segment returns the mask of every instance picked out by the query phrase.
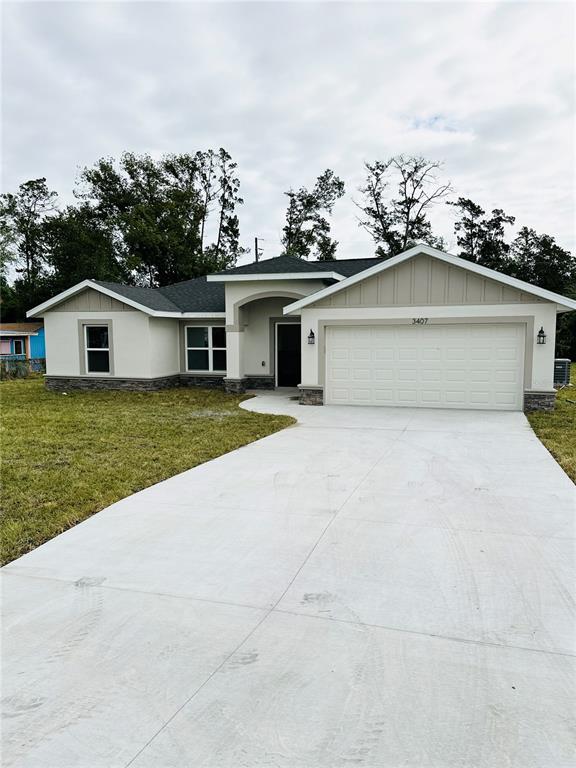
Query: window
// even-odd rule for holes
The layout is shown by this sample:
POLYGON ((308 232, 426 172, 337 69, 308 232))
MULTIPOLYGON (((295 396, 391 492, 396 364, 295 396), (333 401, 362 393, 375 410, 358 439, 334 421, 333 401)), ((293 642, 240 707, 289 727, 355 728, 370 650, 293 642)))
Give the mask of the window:
POLYGON ((86 372, 91 373, 110 373, 110 356, 109 333, 108 326, 102 325, 84 325, 86 356, 86 372))
POLYGON ((23 355, 24 353, 24 343, 22 339, 14 339, 13 342, 13 354, 16 355, 23 355))
POLYGON ((224 326, 186 326, 186 343, 187 371, 203 371, 226 372, 226 332, 224 326))

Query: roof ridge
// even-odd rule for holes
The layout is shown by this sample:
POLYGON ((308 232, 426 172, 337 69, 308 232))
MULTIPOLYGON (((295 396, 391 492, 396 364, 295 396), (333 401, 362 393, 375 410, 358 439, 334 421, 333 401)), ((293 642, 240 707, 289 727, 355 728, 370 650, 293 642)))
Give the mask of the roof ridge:
POLYGON ((307 263, 328 264, 339 263, 343 262, 368 261, 383 260, 387 257, 359 257, 357 258, 336 259, 330 260, 322 260, 318 259, 310 261, 307 263))
POLYGON ((192 282, 193 281, 201 279, 205 279, 207 275, 200 275, 195 277, 189 278, 175 282, 165 286, 159 286, 153 289, 154 290, 162 291, 162 290, 192 282))

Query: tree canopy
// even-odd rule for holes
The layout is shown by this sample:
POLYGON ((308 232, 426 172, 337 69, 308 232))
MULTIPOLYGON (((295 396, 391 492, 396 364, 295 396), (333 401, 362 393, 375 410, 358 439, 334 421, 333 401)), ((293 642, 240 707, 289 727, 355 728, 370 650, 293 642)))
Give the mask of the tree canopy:
POLYGON ((0 195, 0 273, 3 315, 22 318, 28 308, 86 278, 155 286, 161 286, 231 267, 245 250, 241 247, 237 207, 243 204, 236 164, 223 148, 187 154, 169 154, 157 160, 146 154, 125 153, 118 159, 102 159, 82 171, 75 195, 78 203, 58 209, 57 194, 49 189, 44 177, 23 183, 16 192, 0 195), (11 286, 8 279, 11 273, 16 276, 11 286))
POLYGON ((286 220, 281 241, 284 248, 283 254, 301 258, 308 258, 312 255, 319 260, 334 260, 338 243, 330 237, 330 224, 327 217, 331 214, 336 201, 344 195, 344 183, 331 169, 326 169, 317 179, 312 191, 302 187, 295 191, 291 189, 285 193, 289 200, 286 215, 286 220))
POLYGON ((438 174, 443 164, 418 157, 399 155, 383 161, 365 162, 365 184, 358 189, 362 196, 356 204, 360 211, 359 225, 369 232, 373 239, 378 256, 390 257, 400 253, 420 240, 432 245, 439 245, 439 239, 433 235, 431 224, 428 218, 432 207, 448 195, 451 190, 451 183, 438 181, 438 174))

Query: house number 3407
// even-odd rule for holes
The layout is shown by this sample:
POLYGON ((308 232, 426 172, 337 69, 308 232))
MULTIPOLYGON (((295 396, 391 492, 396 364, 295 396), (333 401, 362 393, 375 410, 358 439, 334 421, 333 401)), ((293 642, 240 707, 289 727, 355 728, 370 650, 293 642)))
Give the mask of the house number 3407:
POLYGON ((418 318, 413 318, 412 320, 412 324, 415 325, 424 325, 428 323, 429 318, 424 317, 420 317, 418 318))

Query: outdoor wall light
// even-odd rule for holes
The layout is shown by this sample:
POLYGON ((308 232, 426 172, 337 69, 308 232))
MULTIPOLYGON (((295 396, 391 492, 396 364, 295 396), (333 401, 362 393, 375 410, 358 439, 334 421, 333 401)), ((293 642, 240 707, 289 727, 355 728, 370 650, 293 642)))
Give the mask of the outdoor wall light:
POLYGON ((308 340, 308 344, 313 345, 315 344, 315 335, 312 329, 311 329, 309 334, 307 338, 308 340))
POLYGON ((543 327, 542 326, 537 334, 537 343, 538 345, 542 345, 546 343, 546 339, 547 337, 544 331, 543 327))

